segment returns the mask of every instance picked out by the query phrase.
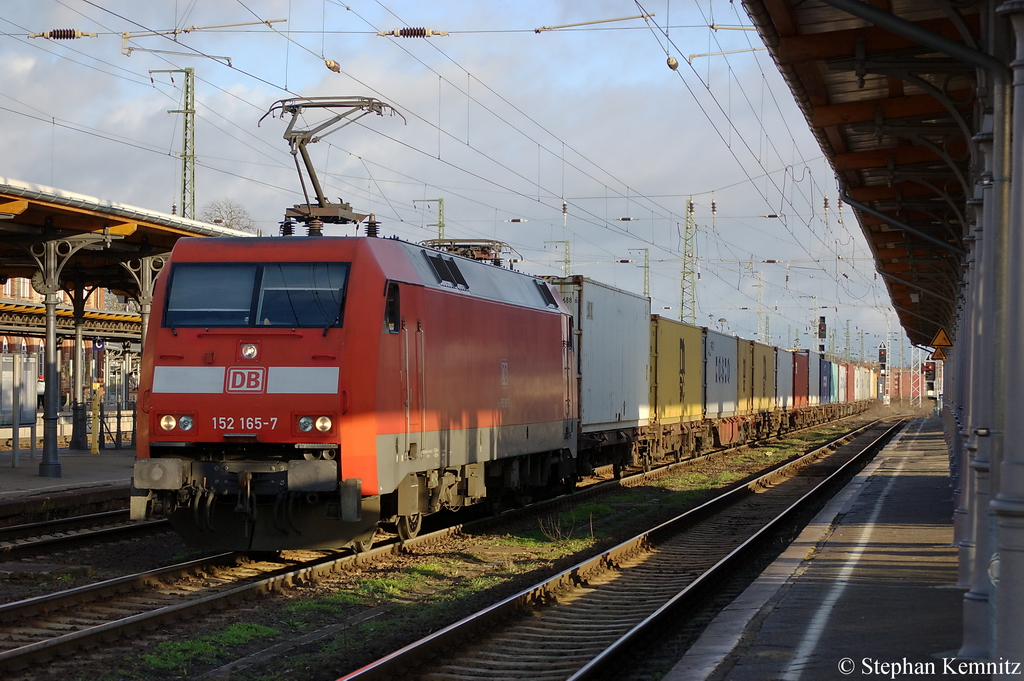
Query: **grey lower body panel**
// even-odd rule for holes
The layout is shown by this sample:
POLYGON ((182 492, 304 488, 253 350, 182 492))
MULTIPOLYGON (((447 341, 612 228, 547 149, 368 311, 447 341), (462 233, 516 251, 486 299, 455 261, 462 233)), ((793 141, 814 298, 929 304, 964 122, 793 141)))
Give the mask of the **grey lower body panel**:
POLYGON ((403 433, 377 436, 378 484, 381 495, 393 491, 407 474, 436 469, 498 460, 542 452, 570 451, 574 458, 577 450, 575 423, 569 419, 548 422, 519 425, 422 432, 407 435, 403 433))

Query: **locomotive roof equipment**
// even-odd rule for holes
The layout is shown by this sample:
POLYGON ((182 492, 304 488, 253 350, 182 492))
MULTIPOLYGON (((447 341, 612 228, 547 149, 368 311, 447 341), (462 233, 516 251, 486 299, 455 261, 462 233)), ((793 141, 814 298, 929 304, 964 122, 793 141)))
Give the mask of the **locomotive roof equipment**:
POLYGON ((279 100, 273 104, 259 122, 269 116, 277 114, 282 118, 288 114, 292 116, 283 136, 289 143, 306 202, 285 210, 286 219, 297 219, 308 224, 317 219, 323 223, 342 224, 361 221, 367 216, 354 213, 348 203, 331 203, 327 201, 306 148, 307 144, 313 143, 371 113, 382 115, 387 111, 406 120, 392 105, 370 97, 348 96, 344 97, 301 97, 279 100), (332 115, 325 120, 304 130, 296 127, 299 116, 311 109, 321 109, 332 115), (313 188, 316 200, 315 207, 310 201, 299 160, 300 155, 313 188))

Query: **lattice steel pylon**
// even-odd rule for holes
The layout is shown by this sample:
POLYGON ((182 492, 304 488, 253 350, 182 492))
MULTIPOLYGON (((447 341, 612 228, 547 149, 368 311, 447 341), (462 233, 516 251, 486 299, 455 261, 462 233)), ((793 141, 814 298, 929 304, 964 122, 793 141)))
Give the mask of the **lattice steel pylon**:
MULTIPOLYGON (((695 226, 694 217, 694 204, 691 195, 687 202, 686 219, 684 223, 681 286, 680 321, 695 324, 696 316, 695 290, 696 286, 695 226)), ((712 218, 714 222, 716 214, 714 199, 712 197, 712 218)))
POLYGON ((194 69, 190 68, 167 70, 150 70, 149 74, 160 73, 183 73, 184 77, 182 110, 168 110, 168 113, 183 113, 183 127, 181 159, 182 159, 181 200, 180 216, 190 219, 195 219, 195 147, 194 130, 195 108, 194 85, 194 69))
POLYGON ((438 220, 436 224, 432 225, 426 225, 429 227, 438 227, 438 235, 437 239, 441 240, 445 239, 444 198, 439 198, 437 199, 427 199, 413 200, 413 204, 420 203, 427 203, 436 202, 438 206, 438 220))
POLYGON ((635 249, 627 249, 631 252, 643 252, 644 256, 644 296, 650 298, 650 271, 649 248, 637 248, 635 249))
POLYGON ((571 276, 570 242, 567 240, 559 240, 555 241, 545 241, 544 244, 561 244, 563 247, 563 259, 562 263, 563 275, 565 277, 571 276))
POLYGON ((758 341, 764 344, 768 344, 768 318, 764 308, 763 297, 763 272, 758 270, 757 297, 758 341))

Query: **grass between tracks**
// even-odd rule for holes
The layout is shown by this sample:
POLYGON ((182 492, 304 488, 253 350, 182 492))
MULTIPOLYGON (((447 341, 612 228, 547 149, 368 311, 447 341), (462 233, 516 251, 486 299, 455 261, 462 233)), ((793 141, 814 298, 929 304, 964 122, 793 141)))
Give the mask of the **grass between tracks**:
POLYGON ((229 648, 247 643, 255 639, 280 634, 279 630, 261 625, 249 623, 236 623, 222 631, 190 640, 178 641, 166 641, 158 644, 156 652, 140 656, 142 661, 154 670, 163 670, 179 676, 187 676, 190 670, 196 662, 208 663, 215 662, 226 654, 229 648))
POLYGON ((404 555, 387 564, 290 589, 283 598, 265 599, 203 623, 209 633, 196 637, 194 626, 181 625, 169 640, 140 655, 136 650, 109 666, 106 676, 89 675, 82 678, 122 681, 146 679, 199 678, 216 667, 284 642, 311 635, 315 640, 293 646, 291 654, 230 673, 234 681, 309 681, 335 678, 517 592, 595 552, 708 499, 717 490, 749 475, 755 470, 792 457, 818 445, 838 429, 821 429, 814 433, 731 454, 727 459, 701 466, 698 471, 683 472, 643 485, 611 493, 597 502, 582 502, 567 511, 524 522, 502 534, 452 539, 422 555, 404 555), (229 625, 229 621, 243 618, 244 624, 229 625))

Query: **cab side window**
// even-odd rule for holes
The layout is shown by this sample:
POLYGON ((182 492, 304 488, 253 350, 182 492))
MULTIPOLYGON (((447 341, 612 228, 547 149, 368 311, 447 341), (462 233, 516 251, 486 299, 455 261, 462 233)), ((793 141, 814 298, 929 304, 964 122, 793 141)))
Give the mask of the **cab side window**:
POLYGON ((399 333, 401 324, 400 319, 399 288, 397 283, 392 282, 388 284, 386 297, 385 320, 385 329, 388 333, 395 334, 399 333))

